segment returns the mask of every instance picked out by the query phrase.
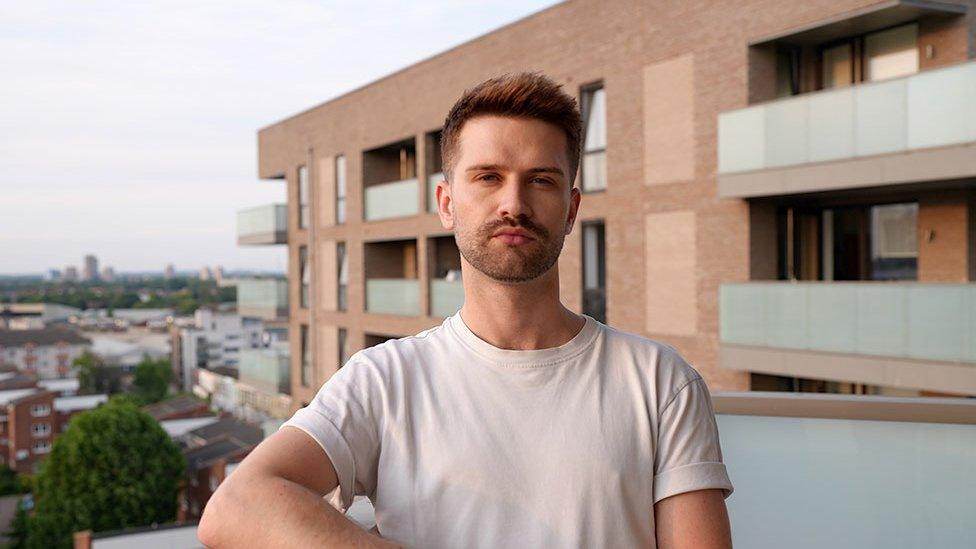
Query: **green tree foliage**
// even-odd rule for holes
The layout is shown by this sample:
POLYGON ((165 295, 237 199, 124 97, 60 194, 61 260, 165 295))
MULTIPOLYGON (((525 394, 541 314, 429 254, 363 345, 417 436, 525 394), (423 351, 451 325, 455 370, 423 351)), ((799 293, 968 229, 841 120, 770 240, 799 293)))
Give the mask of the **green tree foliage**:
POLYGON ((98 393, 112 394, 120 392, 121 382, 121 371, 117 368, 106 365, 98 355, 86 350, 81 355, 74 359, 72 363, 78 370, 79 385, 82 391, 90 393, 98 393))
POLYGON ((9 539, 6 549, 27 549, 27 540, 29 533, 29 516, 27 511, 23 506, 22 500, 18 504, 13 518, 7 530, 3 534, 9 539))
POLYGON ((166 397, 169 391, 169 387, 173 376, 170 361, 166 359, 153 360, 149 356, 145 356, 135 369, 132 393, 145 404, 155 403, 166 397))
POLYGON ((27 548, 71 548, 73 532, 84 530, 97 532, 169 522, 176 517, 178 484, 185 467, 185 461, 179 449, 154 419, 143 411, 129 399, 116 397, 99 407, 73 418, 69 429, 56 440, 52 450, 36 479, 35 494, 35 515, 29 519, 27 548))
POLYGON ((30 492, 30 479, 24 475, 19 475, 7 465, 0 465, 0 496, 5 496, 30 492))

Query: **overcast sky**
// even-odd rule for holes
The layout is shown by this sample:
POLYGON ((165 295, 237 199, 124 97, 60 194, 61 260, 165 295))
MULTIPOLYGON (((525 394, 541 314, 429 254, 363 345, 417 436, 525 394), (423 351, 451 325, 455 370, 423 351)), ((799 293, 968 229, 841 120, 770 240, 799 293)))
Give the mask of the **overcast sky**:
POLYGON ((87 252, 119 271, 160 270, 169 262, 181 270, 219 264, 229 269, 285 270, 285 247, 237 247, 235 212, 246 207, 285 201, 284 182, 256 179, 256 133, 257 129, 553 4, 553 0, 471 0, 345 1, 273 0, 200 1, 172 0, 116 2, 31 0, 0 2, 0 249, 0 274, 30 273, 79 264, 87 252))

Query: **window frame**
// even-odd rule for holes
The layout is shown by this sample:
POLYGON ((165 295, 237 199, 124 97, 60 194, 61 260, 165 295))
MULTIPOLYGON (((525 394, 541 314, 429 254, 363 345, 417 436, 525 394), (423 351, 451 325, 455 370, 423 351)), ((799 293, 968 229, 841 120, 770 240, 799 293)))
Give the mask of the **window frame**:
POLYGON ((607 130, 606 87, 603 79, 580 86, 580 99, 581 113, 583 125, 580 162, 579 167, 579 188, 582 193, 594 193, 605 192, 608 187, 606 168, 607 144, 607 130), (594 95, 601 90, 603 95, 603 127, 604 131, 603 140, 603 147, 591 149, 586 148, 587 129, 591 107, 594 95), (585 183, 586 179, 585 166, 586 158, 591 155, 603 155, 604 161, 604 186, 596 188, 586 188, 585 183))

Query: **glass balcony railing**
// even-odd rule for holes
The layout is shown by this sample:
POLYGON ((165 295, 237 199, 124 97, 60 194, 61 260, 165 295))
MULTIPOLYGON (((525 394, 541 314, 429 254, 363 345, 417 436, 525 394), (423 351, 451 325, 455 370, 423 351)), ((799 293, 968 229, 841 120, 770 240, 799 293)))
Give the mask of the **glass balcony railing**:
POLYGON ((416 279, 397 279, 375 278, 366 280, 366 310, 371 313, 388 314, 410 316, 416 316, 420 314, 420 282, 416 279))
POLYGON ((972 488, 976 480, 976 401, 969 399, 909 398, 777 393, 717 393, 713 395, 724 459, 735 490, 727 501, 735 547, 765 548, 969 547, 975 535, 976 497, 972 488))
POLYGON ((431 316, 440 317, 447 317, 452 315, 462 307, 464 300, 464 294, 463 285, 461 280, 451 281, 444 279, 432 279, 430 282, 430 312, 431 316))
POLYGON ((444 180, 444 175, 441 171, 428 176, 427 183, 427 206, 428 212, 437 213, 436 188, 440 181, 444 180))
POLYGON ((290 390, 290 366, 289 353, 286 346, 254 349, 241 349, 239 361, 239 373, 241 382, 252 386, 256 389, 270 394, 283 393, 287 394, 290 390))
POLYGON ((418 182, 416 178, 373 185, 365 187, 365 219, 368 221, 417 215, 418 211, 418 182))
POLYGON ((243 317, 259 318, 267 320, 283 319, 288 317, 288 282, 284 279, 252 279, 248 280, 240 280, 237 285, 237 300, 238 314, 243 317))
POLYGON ((243 245, 264 245, 283 244, 287 243, 287 206, 283 204, 272 204, 238 211, 237 220, 238 244, 243 245))
POLYGON ((720 293, 720 339, 722 343, 753 346, 941 361, 976 363, 976 284, 877 283, 867 282, 754 282, 721 284, 720 293))
POLYGON ((930 70, 906 77, 795 96, 720 114, 718 122, 718 150, 719 174, 724 174, 796 166, 808 163, 843 160, 875 155, 976 142, 976 61, 944 68, 930 70))

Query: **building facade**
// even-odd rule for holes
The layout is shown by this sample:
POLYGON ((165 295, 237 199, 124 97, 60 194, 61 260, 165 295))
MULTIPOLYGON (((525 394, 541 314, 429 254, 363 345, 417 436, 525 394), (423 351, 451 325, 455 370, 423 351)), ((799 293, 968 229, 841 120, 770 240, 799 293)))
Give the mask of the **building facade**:
POLYGON ((72 361, 91 348, 91 341, 72 330, 60 328, 42 328, 44 329, 0 330, 0 367, 11 367, 41 379, 59 378, 67 376, 72 370, 72 361))
POLYGON ((580 100, 586 129, 578 185, 584 193, 579 218, 559 260, 561 295, 567 307, 675 347, 701 372, 713 390, 755 389, 898 394, 976 394, 976 214, 976 1, 936 2, 854 0, 800 3, 753 0, 733 4, 569 0, 258 131, 259 176, 287 184, 286 215, 276 204, 265 208, 262 233, 267 243, 288 244, 292 398, 297 408, 308 401, 354 350, 435 326, 461 305, 458 249, 434 212, 432 189, 442 177, 438 144, 444 116, 463 90, 498 74, 541 70, 580 100))

